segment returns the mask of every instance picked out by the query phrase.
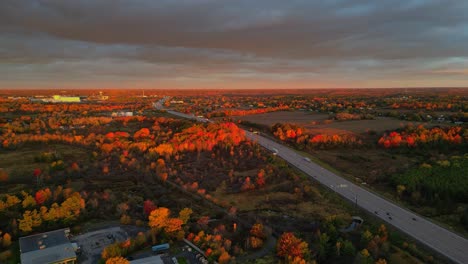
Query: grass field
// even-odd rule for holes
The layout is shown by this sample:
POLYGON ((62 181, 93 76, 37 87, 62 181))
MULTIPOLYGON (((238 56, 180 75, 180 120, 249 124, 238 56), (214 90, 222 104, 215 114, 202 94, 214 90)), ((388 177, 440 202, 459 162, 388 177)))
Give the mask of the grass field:
POLYGON ((84 150, 78 147, 60 144, 45 145, 39 144, 25 146, 13 151, 4 151, 0 152, 0 168, 3 168, 9 174, 9 182, 16 183, 29 183, 33 181, 32 172, 33 174, 34 169, 39 168, 43 171, 47 169, 50 164, 46 163, 35 162, 35 157, 46 151, 56 151, 62 160, 71 162, 75 161, 79 163, 85 157, 90 155, 84 150))

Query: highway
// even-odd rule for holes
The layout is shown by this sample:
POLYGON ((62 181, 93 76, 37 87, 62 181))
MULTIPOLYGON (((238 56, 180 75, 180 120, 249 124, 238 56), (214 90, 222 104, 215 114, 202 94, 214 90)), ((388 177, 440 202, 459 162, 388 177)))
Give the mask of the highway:
MULTIPOLYGON (((468 240, 414 213, 359 186, 312 162, 299 154, 290 148, 259 135, 245 130, 246 137, 253 141, 274 152, 289 163, 322 184, 326 186, 358 206, 366 210, 407 234, 425 245, 456 263, 464 264, 468 264, 468 240)), ((169 113, 180 117, 192 119, 202 122, 213 122, 210 120, 169 110, 169 113)), ((162 103, 158 102, 162 106, 165 99, 163 97, 162 103)))

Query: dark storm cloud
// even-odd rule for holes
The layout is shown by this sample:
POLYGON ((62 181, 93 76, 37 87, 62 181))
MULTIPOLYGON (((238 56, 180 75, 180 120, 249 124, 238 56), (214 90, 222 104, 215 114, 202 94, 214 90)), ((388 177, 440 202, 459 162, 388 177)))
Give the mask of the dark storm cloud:
MULTIPOLYGON (((228 76, 242 78, 256 76, 263 79, 278 78, 277 74, 289 74, 280 78, 302 81, 317 80, 339 76, 356 82, 355 73, 361 71, 363 78, 383 79, 417 74, 421 80, 456 73, 465 73, 468 65, 468 1, 448 0, 406 0, 264 1, 230 1, 208 0, 163 1, 141 0, 128 1, 114 0, 102 1, 90 0, 78 1, 56 0, 31 1, 3 0, 0 4, 0 73, 8 71, 10 79, 20 72, 28 72, 22 65, 27 65, 32 75, 36 70, 34 65, 64 63, 79 71, 80 67, 100 68, 104 65, 109 74, 134 76, 140 78, 151 75, 172 77, 171 71, 177 69, 180 75, 191 77, 199 73, 199 79, 216 79, 228 76), (140 71, 128 69, 115 63, 127 63, 140 71)), ((47 67, 39 71, 45 74, 47 67)))

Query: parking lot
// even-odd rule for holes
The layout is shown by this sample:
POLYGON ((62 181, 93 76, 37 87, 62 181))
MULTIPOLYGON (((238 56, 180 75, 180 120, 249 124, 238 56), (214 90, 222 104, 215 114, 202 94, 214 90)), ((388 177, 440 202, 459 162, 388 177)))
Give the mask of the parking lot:
POLYGON ((100 258, 101 253, 106 246, 111 244, 117 241, 124 241, 129 237, 126 231, 119 227, 112 227, 108 228, 86 233, 81 235, 76 236, 72 238, 72 242, 76 242, 81 249, 81 253, 78 257, 79 263, 90 264, 94 264, 98 262, 100 258))

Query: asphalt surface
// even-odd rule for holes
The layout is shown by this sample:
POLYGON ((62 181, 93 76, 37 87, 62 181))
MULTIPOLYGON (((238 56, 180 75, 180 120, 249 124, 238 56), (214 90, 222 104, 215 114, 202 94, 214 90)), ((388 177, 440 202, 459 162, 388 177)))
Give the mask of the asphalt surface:
POLYGON ((101 254, 105 247, 117 241, 124 241, 128 238, 128 234, 123 230, 119 227, 109 227, 79 235, 72 238, 72 241, 77 243, 81 248, 82 253, 78 258, 79 263, 86 264, 93 264, 98 262, 101 257, 101 254))
MULTIPOLYGON (((464 264, 468 264, 468 240, 436 224, 369 191, 341 177, 300 155, 290 148, 254 133, 245 130, 247 138, 274 152, 279 156, 308 175, 358 206, 368 211, 422 243, 442 255, 457 263, 464 264)), ((201 118, 190 115, 168 110, 168 113, 185 118, 194 119, 201 122, 213 122, 205 118, 201 118)), ((167 98, 163 98, 160 103, 161 106, 167 98)))

